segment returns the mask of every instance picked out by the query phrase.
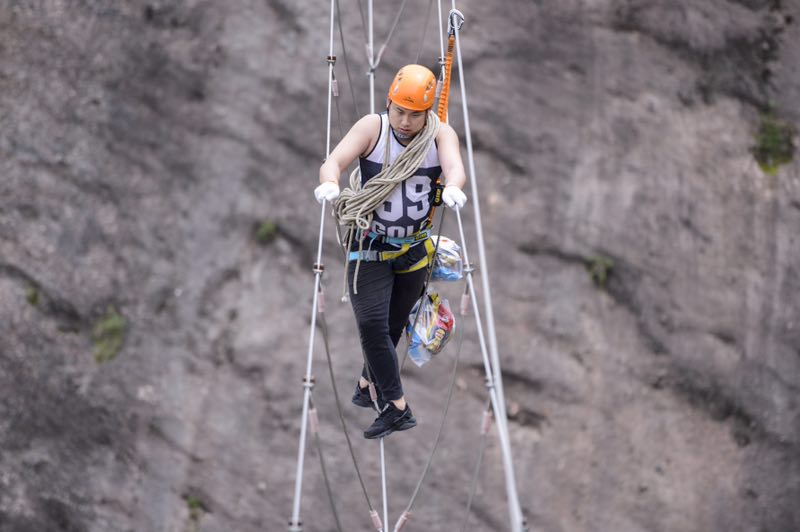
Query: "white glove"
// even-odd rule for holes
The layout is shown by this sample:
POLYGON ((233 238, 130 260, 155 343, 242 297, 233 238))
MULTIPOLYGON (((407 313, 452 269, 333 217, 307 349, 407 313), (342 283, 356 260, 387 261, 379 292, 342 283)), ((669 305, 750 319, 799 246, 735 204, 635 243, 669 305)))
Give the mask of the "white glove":
POLYGON ((338 184, 331 181, 327 181, 315 188, 314 193, 316 200, 320 203, 326 201, 330 202, 334 200, 339 196, 340 192, 338 184))
POLYGON ((454 185, 449 185, 444 188, 442 195, 442 201, 449 207, 454 209, 455 207, 462 208, 467 201, 467 197, 460 188, 454 185))

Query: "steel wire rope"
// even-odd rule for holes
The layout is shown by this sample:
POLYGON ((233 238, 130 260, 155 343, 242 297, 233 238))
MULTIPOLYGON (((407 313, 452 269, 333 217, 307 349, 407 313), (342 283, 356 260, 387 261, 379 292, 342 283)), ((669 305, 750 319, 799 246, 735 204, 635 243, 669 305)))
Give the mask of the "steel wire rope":
MULTIPOLYGON (((459 329, 459 342, 456 354, 453 371, 440 423, 433 446, 410 500, 405 510, 395 525, 394 532, 399 532, 410 517, 412 508, 426 477, 439 444, 451 401, 453 389, 457 373, 459 359, 463 343, 463 329, 459 329)), ((427 288, 430 282, 436 253, 440 242, 443 225, 444 208, 440 218, 439 231, 435 249, 428 268, 428 273, 421 297, 418 303, 421 307, 421 302, 427 294, 427 288)), ((400 367, 401 373, 406 361, 410 343, 407 341, 403 359, 400 367)), ((413 335, 420 312, 418 310, 411 328, 413 335)), ((440 100, 440 108, 438 113, 441 117, 444 109, 446 113, 446 95, 443 107, 440 100)), ((475 469, 479 469, 485 443, 479 452, 478 463, 475 469)), ((461 225, 459 215, 459 226, 462 242, 464 238, 463 229, 461 225)), ((469 294, 469 284, 465 283, 465 293, 462 298, 469 294)), ((466 315, 466 305, 462 303, 462 316, 466 315)), ((467 505, 467 521, 471 502, 467 505)), ((445 69, 444 57, 439 59, 445 69)), ((480 320, 478 316, 478 325, 480 330, 480 320)), ((485 441, 485 434, 481 441, 485 441)), ((483 343, 484 354, 486 349, 483 343)), ((450 76, 446 75, 448 82, 450 76)), ((448 55, 452 53, 450 49, 448 55)))
POLYGON ((313 393, 310 402, 310 413, 314 413, 310 418, 311 431, 316 445, 325 487, 334 517, 336 528, 338 532, 343 532, 338 512, 336 508, 335 500, 332 491, 325 461, 323 449, 319 432, 319 426, 316 407, 313 402, 313 393))
POLYGON ((416 57, 414 63, 418 65, 423 50, 428 28, 430 16, 430 12, 433 4, 433 0, 429 0, 428 6, 426 12, 425 18, 425 22, 423 25, 423 31, 416 57))
MULTIPOLYGON (((416 485, 406 509, 396 523, 393 532, 399 532, 410 517, 412 508, 420 491, 432 463, 434 456, 439 444, 451 402, 453 389, 457 373, 459 359, 463 343, 463 330, 459 328, 459 341, 447 396, 443 409, 440 424, 431 451, 428 456, 422 473, 416 485)), ((445 209, 443 209, 440 217, 439 230, 435 247, 428 267, 428 271, 422 292, 417 304, 421 307, 421 302, 427 295, 427 288, 430 282, 436 254, 441 238, 445 209)), ((409 342, 408 337, 400 370, 402 371, 408 356, 409 342)), ((415 329, 420 313, 419 306, 411 327, 412 334, 415 329)), ((459 226, 462 242, 464 238, 459 216, 459 226)), ((462 316, 466 315, 466 305, 462 304, 462 316)), ((478 469, 480 466, 480 458, 484 452, 482 448, 479 454, 478 469)), ((468 294, 469 286, 465 283, 465 295, 468 294)), ((443 58, 439 58, 442 63, 444 68, 443 58)), ((446 101, 443 106, 446 112, 446 101)), ((438 114, 442 115, 441 107, 438 114)), ((469 512, 469 504, 466 511, 469 512)), ((429 7, 433 4, 431 0, 429 7)), ((480 320, 478 324, 480 329, 480 320)))
POLYGON ((380 47, 377 55, 374 61, 371 65, 371 70, 375 70, 379 66, 382 56, 384 52, 391 40, 398 25, 400 19, 407 3, 407 0, 402 0, 401 6, 399 8, 387 37, 384 42, 380 47))
MULTIPOLYGON (((291 518, 289 524, 289 532, 302 532, 302 525, 300 519, 300 509, 302 494, 302 485, 310 404, 313 385, 312 371, 314 342, 319 291, 323 269, 322 262, 322 246, 324 233, 325 213, 326 201, 322 201, 316 260, 313 268, 314 274, 314 288, 312 302, 312 311, 307 354, 305 375, 303 381, 303 400, 297 456, 297 464, 291 518)), ((331 0, 330 7, 330 27, 328 63, 328 80, 326 142, 326 158, 330 153, 330 139, 332 104, 333 78, 334 36, 334 25, 335 3, 331 0)))
MULTIPOLYGON (((373 54, 374 52, 372 34, 373 23, 372 16, 372 0, 369 1, 369 19, 368 23, 369 29, 367 37, 368 42, 367 47, 368 60, 370 64, 370 69, 368 73, 370 78, 370 111, 374 113, 374 73, 384 49, 391 39, 407 0, 403 0, 388 37, 381 49, 379 56, 379 60, 375 63, 373 54)), ((386 468, 384 450, 384 438, 380 438, 380 445, 381 476, 382 482, 384 521, 388 524, 388 500, 386 490, 386 468)), ((349 251, 352 239, 354 235, 356 226, 362 229, 366 229, 369 225, 369 220, 371 220, 371 214, 368 214, 366 223, 358 223, 358 217, 351 222, 346 245, 345 254, 349 251)), ((371 373, 368 362, 366 358, 366 354, 361 351, 364 358, 367 375, 369 379, 370 395, 376 409, 379 410, 378 406, 377 397, 371 377, 371 373)), ((432 137, 429 140, 426 135, 424 139, 428 141, 428 147, 438 131, 438 118, 428 119, 422 133, 426 133, 430 126, 434 129, 432 137)), ((361 170, 357 167, 350 176, 350 181, 352 189, 356 190, 360 184, 360 180, 356 180, 356 175, 361 170)), ((360 263, 360 255, 354 272, 354 284, 353 289, 357 294, 357 280, 360 263)), ((398 157, 393 166, 397 166, 404 154, 408 157, 407 152, 411 151, 411 147, 418 138, 415 138, 406 150, 398 157)), ((362 19, 362 25, 366 31, 367 23, 364 19, 363 10, 359 1, 359 9, 362 19)), ((339 202, 347 203, 347 188, 344 192, 345 199, 340 196, 336 204, 338 208, 339 202)), ((382 171, 386 169, 388 158, 388 143, 387 150, 382 171)), ((337 207, 335 211, 337 217, 341 222, 340 213, 337 207)), ((337 239, 341 242, 342 239, 337 226, 337 239)), ((346 262, 344 270, 344 274, 346 279, 348 266, 346 262)), ((401 165, 400 170, 394 167, 393 172, 398 172, 403 170, 401 165)), ((361 244, 363 240, 359 239, 359 253, 361 250, 361 244)), ((424 153, 419 156, 420 160, 424 157, 424 153)), ((330 131, 330 118, 328 128, 330 131)), ((419 163, 415 166, 419 167, 419 163)))
MULTIPOLYGON (((359 1, 359 9, 362 19, 362 25, 366 32, 368 24, 367 39, 367 54, 370 67, 368 72, 369 82, 370 112, 374 114, 374 73, 378 63, 374 61, 373 25, 372 0, 368 1, 368 23, 364 19, 363 11, 359 1)), ((383 504, 384 522, 388 524, 388 499, 386 491, 386 467, 384 449, 384 438, 380 438, 380 450, 381 476, 383 492, 383 504)), ((381 53, 390 40, 406 2, 403 0, 394 24, 384 45, 381 49, 381 53)), ((361 258, 359 255, 354 272, 353 292, 357 294, 357 280, 361 258)), ((348 252, 355 232, 355 224, 351 224, 347 239, 346 252, 348 252)), ((378 409, 377 398, 372 396, 375 392, 374 387, 370 382, 370 392, 374 405, 378 409)), ((355 174, 360 169, 356 168, 351 175, 351 183, 353 183, 355 174)), ((362 248, 363 239, 359 239, 359 254, 362 248)), ((347 276, 347 264, 345 264, 344 275, 347 276)), ((426 120, 426 129, 429 124, 432 120, 426 120)), ((438 119, 435 125, 438 133, 438 119)), ((386 157, 384 163, 384 171, 386 166, 386 157)), ((408 147, 401 156, 406 154, 408 147)), ((363 353, 365 360, 367 354, 363 353)))
MULTIPOLYGON (((488 334, 490 352, 494 374, 494 383, 498 398, 497 402, 498 412, 497 420, 498 430, 504 450, 504 465, 506 472, 506 485, 508 494, 511 523, 513 532, 522 532, 524 521, 520 507, 511 453, 505 404, 505 398, 499 361, 499 357, 490 287, 488 283, 488 268, 486 257, 477 187, 475 176, 475 165, 470 126, 462 56, 460 44, 459 24, 454 24, 456 50, 464 125, 471 185, 471 189, 475 200, 475 214, 477 243, 479 251, 479 260, 482 273, 481 277, 488 334)), ((456 11, 463 21, 463 16, 455 8, 455 0, 452 1, 453 9, 450 14, 451 19, 456 11)), ((460 214, 458 218, 460 224, 460 214)))
MULTIPOLYGON (((431 280, 434 262, 439 246, 444 225, 444 218, 445 210, 442 209, 439 220, 437 238, 428 264, 426 268, 427 272, 420 296, 417 300, 418 310, 415 314, 415 318, 411 325, 411 331, 414 331, 418 322, 422 302, 427 295, 427 290, 431 280)), ((407 334, 407 339, 402 360, 399 370, 402 374, 408 356, 408 352, 410 347, 407 334)))
MULTIPOLYGON (((425 280, 424 287, 417 304, 420 305, 426 295, 428 286, 431 278, 434 260, 438 249, 444 222, 444 213, 445 209, 442 209, 442 213, 440 217, 439 230, 436 243, 428 269, 428 273, 425 280)), ((439 100, 437 107, 437 115, 443 123, 447 123, 446 111, 447 107, 447 96, 445 92, 443 96, 438 94, 439 100), (445 102, 441 101, 444 96, 445 102)), ((402 361, 400 365, 400 370, 402 373, 408 354, 409 345, 407 341, 402 361)), ((442 47, 440 61, 443 69, 445 64, 444 57, 444 49, 442 47)), ((419 311, 415 316, 411 331, 415 329, 419 315, 419 311)), ((429 1, 426 19, 429 15, 433 0, 429 1)), ((421 40, 423 42, 427 28, 426 24, 423 29, 423 36, 421 40)), ((439 15, 441 18, 441 0, 439 0, 439 15)), ((447 79, 449 83, 449 77, 447 79)))
POLYGON ((422 472, 409 501, 403 513, 395 525, 394 532, 399 532, 403 527, 405 523, 411 515, 411 510, 420 491, 431 465, 442 436, 449 409, 451 402, 457 375, 463 342, 463 333, 461 328, 458 332, 459 336, 458 346, 456 352, 444 407, 432 448, 422 472))
POLYGON ((488 425, 492 419, 489 417, 487 422, 487 415, 490 416, 492 410, 491 399, 487 398, 486 406, 484 409, 484 423, 482 427, 481 433, 479 450, 470 485, 464 519, 461 532, 466 532, 468 525, 472 505, 476 492, 480 469, 485 451, 487 442, 489 429, 488 425))
POLYGON ((347 51, 344 36, 344 30, 341 17, 341 10, 339 0, 335 0, 336 6, 336 12, 337 22, 339 30, 340 40, 342 48, 342 52, 345 64, 345 68, 348 81, 348 87, 353 103, 356 117, 360 117, 360 113, 355 95, 354 86, 352 80, 349 64, 347 51))
POLYGON ((375 511, 368 493, 365 483, 363 479, 347 428, 347 424, 345 419, 340 396, 334 377, 332 358, 330 352, 330 347, 327 323, 324 312, 320 310, 320 323, 331 382, 333 392, 336 406, 351 458, 363 493, 371 514, 375 511))
POLYGON ((362 28, 364 33, 364 37, 365 43, 369 43, 368 28, 368 24, 365 17, 363 8, 361 0, 357 0, 357 5, 358 5, 362 23, 362 28))
POLYGON ((441 0, 437 0, 438 14, 439 43, 440 45, 440 61, 443 62, 445 56, 444 39, 444 35, 445 19, 442 17, 441 0))

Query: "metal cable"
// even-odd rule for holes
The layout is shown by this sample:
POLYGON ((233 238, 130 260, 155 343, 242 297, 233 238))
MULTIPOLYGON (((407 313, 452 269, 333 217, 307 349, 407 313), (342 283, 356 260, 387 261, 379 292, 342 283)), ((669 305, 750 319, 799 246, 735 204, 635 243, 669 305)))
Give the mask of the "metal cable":
POLYGON ((407 0, 403 0, 401 5, 394 19, 393 23, 386 39, 379 49, 378 53, 374 61, 370 66, 371 70, 374 71, 380 63, 383 54, 385 50, 392 38, 398 24, 407 2, 407 0))
POLYGON ((348 432, 340 397, 335 380, 329 342, 327 323, 324 313, 320 313, 320 323, 331 382, 337 410, 348 447, 358 480, 370 511, 374 510, 369 495, 359 468, 354 449, 348 432))
MULTIPOLYGON (((435 246, 428 265, 426 277, 421 294, 418 299, 416 304, 421 307, 422 302, 427 293, 427 289, 429 285, 432 274, 434 261, 441 239, 441 234, 443 229, 445 209, 442 209, 440 214, 439 225, 439 229, 435 246)), ((405 365, 408 356, 409 347, 409 341, 407 341, 399 370, 401 374, 405 365)), ((411 331, 414 330, 418 321, 420 313, 419 308, 412 323, 411 331)))
POLYGON ((443 16, 442 18, 441 0, 437 0, 438 12, 438 20, 440 48, 440 61, 444 61, 445 54, 444 43, 444 28, 445 22, 443 16))
POLYGON ((373 66, 374 60, 374 41, 373 18, 373 0, 368 0, 368 34, 367 49, 368 63, 370 67, 368 70, 370 106, 370 113, 374 113, 375 109, 374 86, 375 70, 373 66))
MULTIPOLYGON (((323 201, 321 207, 320 224, 318 237, 317 258, 314 268, 315 276, 310 329, 306 363, 306 370, 303 383, 304 391, 301 418, 300 436, 298 444, 297 463, 291 520, 289 525, 291 530, 297 530, 300 526, 300 509, 302 493, 302 485, 309 407, 311 397, 313 349, 315 334, 318 299, 322 270, 321 260, 324 229, 326 201, 323 201)), ((326 152, 326 158, 330 153, 330 129, 332 106, 332 95, 333 63, 329 60, 326 152)), ((334 16, 334 0, 331 0, 330 9, 331 9, 329 58, 334 56, 333 40, 334 16)))
POLYGON ((341 18, 341 11, 339 3, 339 0, 335 0, 336 4, 336 13, 343 56, 344 58, 346 73, 348 81, 349 92, 350 92, 354 107, 356 117, 360 117, 360 113, 355 95, 354 88, 350 71, 347 51, 344 38, 343 24, 341 18))
POLYGON ((423 31, 416 57, 414 63, 418 65, 424 45, 429 23, 430 16, 430 12, 433 4, 433 0, 429 0, 428 6, 426 12, 425 18, 425 22, 423 25, 423 31))
POLYGON ((454 361, 452 373, 444 406, 436 436, 434 440, 433 446, 427 460, 422 473, 416 485, 409 502, 403 514, 395 526, 394 531, 398 532, 402 526, 405 518, 409 515, 432 463, 433 458, 440 442, 451 402, 456 380, 462 346, 464 336, 461 328, 459 331, 459 339, 454 361))
POLYGON ((497 419, 498 427, 504 449, 504 463, 511 521, 513 532, 522 532, 523 522, 517 489, 510 446, 504 395, 493 312, 490 288, 488 282, 489 273, 487 264, 480 211, 479 198, 475 176, 475 166, 467 101, 462 55, 460 45, 459 24, 454 24, 456 46, 466 142, 472 194, 475 199, 474 203, 475 221, 480 264, 482 273, 481 277, 489 340, 489 344, 494 374, 494 381, 498 398, 497 404, 499 412, 497 419))
MULTIPOLYGON (((461 532, 466 532, 468 525, 472 505, 476 491, 481 466, 484 453, 486 448, 488 431, 482 431, 480 441, 480 447, 470 485, 464 520, 461 530, 461 532)), ((487 399, 487 404, 483 412, 491 412, 491 399, 487 399)))
POLYGON ((368 25, 365 17, 361 0, 357 0, 357 5, 358 5, 362 23, 362 28, 364 32, 364 38, 365 42, 369 42, 369 37, 367 33, 367 29, 368 25))
POLYGON ((312 430, 320 462, 324 483, 329 500, 336 525, 336 529, 340 532, 343 532, 338 512, 336 508, 335 502, 327 471, 321 440, 319 433, 318 421, 316 419, 316 409, 313 403, 313 397, 311 403, 311 411, 314 412, 314 417, 312 422, 314 426, 312 430))

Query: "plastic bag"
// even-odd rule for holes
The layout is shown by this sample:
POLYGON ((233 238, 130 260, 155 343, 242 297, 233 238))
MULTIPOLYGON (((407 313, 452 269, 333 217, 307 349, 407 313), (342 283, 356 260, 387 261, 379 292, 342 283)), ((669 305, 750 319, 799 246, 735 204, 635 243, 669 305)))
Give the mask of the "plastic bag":
MULTIPOLYGON (((443 236, 437 240, 439 243, 433 261, 433 266, 431 276, 431 281, 455 281, 460 280, 463 276, 463 265, 460 253, 460 247, 455 241, 443 236)), ((435 245, 437 241, 436 235, 430 237, 435 245)))
POLYGON ((447 299, 439 296, 436 292, 429 289, 421 301, 421 311, 418 319, 416 316, 420 307, 420 301, 415 305, 410 314, 406 330, 409 347, 408 353, 416 365, 420 367, 441 351, 449 340, 456 328, 456 322, 447 299))

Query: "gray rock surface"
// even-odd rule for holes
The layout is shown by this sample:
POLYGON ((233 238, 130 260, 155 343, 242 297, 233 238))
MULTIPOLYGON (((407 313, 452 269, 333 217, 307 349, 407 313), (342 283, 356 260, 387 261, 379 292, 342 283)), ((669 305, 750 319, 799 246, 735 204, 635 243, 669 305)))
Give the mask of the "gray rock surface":
MULTIPOLYGON (((325 147, 329 4, 321 1, 6 1, 0 5, 0 531, 284 531, 291 510, 319 213, 311 194, 325 147), (96 326, 115 311, 126 320, 122 348, 112 360, 96 362, 96 326), (267 239, 255 237, 265 221, 277 224, 267 239)), ((521 502, 532 531, 789 532, 800 530, 800 240, 800 179, 796 160, 768 176, 751 156, 761 114, 769 108, 796 128, 800 125, 800 5, 786 0, 516 0, 500 3, 460 2, 467 19, 462 42, 478 181, 521 502), (605 282, 588 270, 609 265, 605 282)), ((463 322, 464 340, 454 399, 436 461, 406 530, 460 530, 485 398, 477 336, 471 317, 463 322)), ((435 434, 455 353, 455 344, 424 369, 405 368, 405 387, 421 426, 387 440, 391 518, 403 511, 435 434)), ((368 514, 339 426, 320 335, 313 360, 324 453, 344 530, 369 530, 368 514)), ((350 308, 338 303, 343 269, 330 222, 324 240, 326 312, 336 382, 346 401, 361 363, 350 308)), ((434 67, 439 51, 434 7, 411 1, 376 73, 377 103, 396 68, 415 59, 434 67)), ((334 113, 333 142, 368 105, 363 32, 357 2, 341 2, 348 57, 359 109, 355 110, 337 35, 339 113, 334 113)), ((491 437, 485 455, 470 530, 507 530, 507 514, 499 443, 491 437)), ((311 439, 304 478, 303 517, 306 532, 336 530, 311 439)), ((377 446, 358 436, 372 416, 346 405, 345 415, 372 501, 381 506, 377 446)), ((386 38, 397 6, 376 2, 376 46, 386 38)), ((464 137, 459 95, 455 85, 450 120, 464 137)), ((473 211, 465 214, 469 248, 475 253, 473 211)), ((446 286, 442 290, 457 303, 460 286, 446 286)), ((452 214, 445 221, 444 233, 456 236, 452 214)))

